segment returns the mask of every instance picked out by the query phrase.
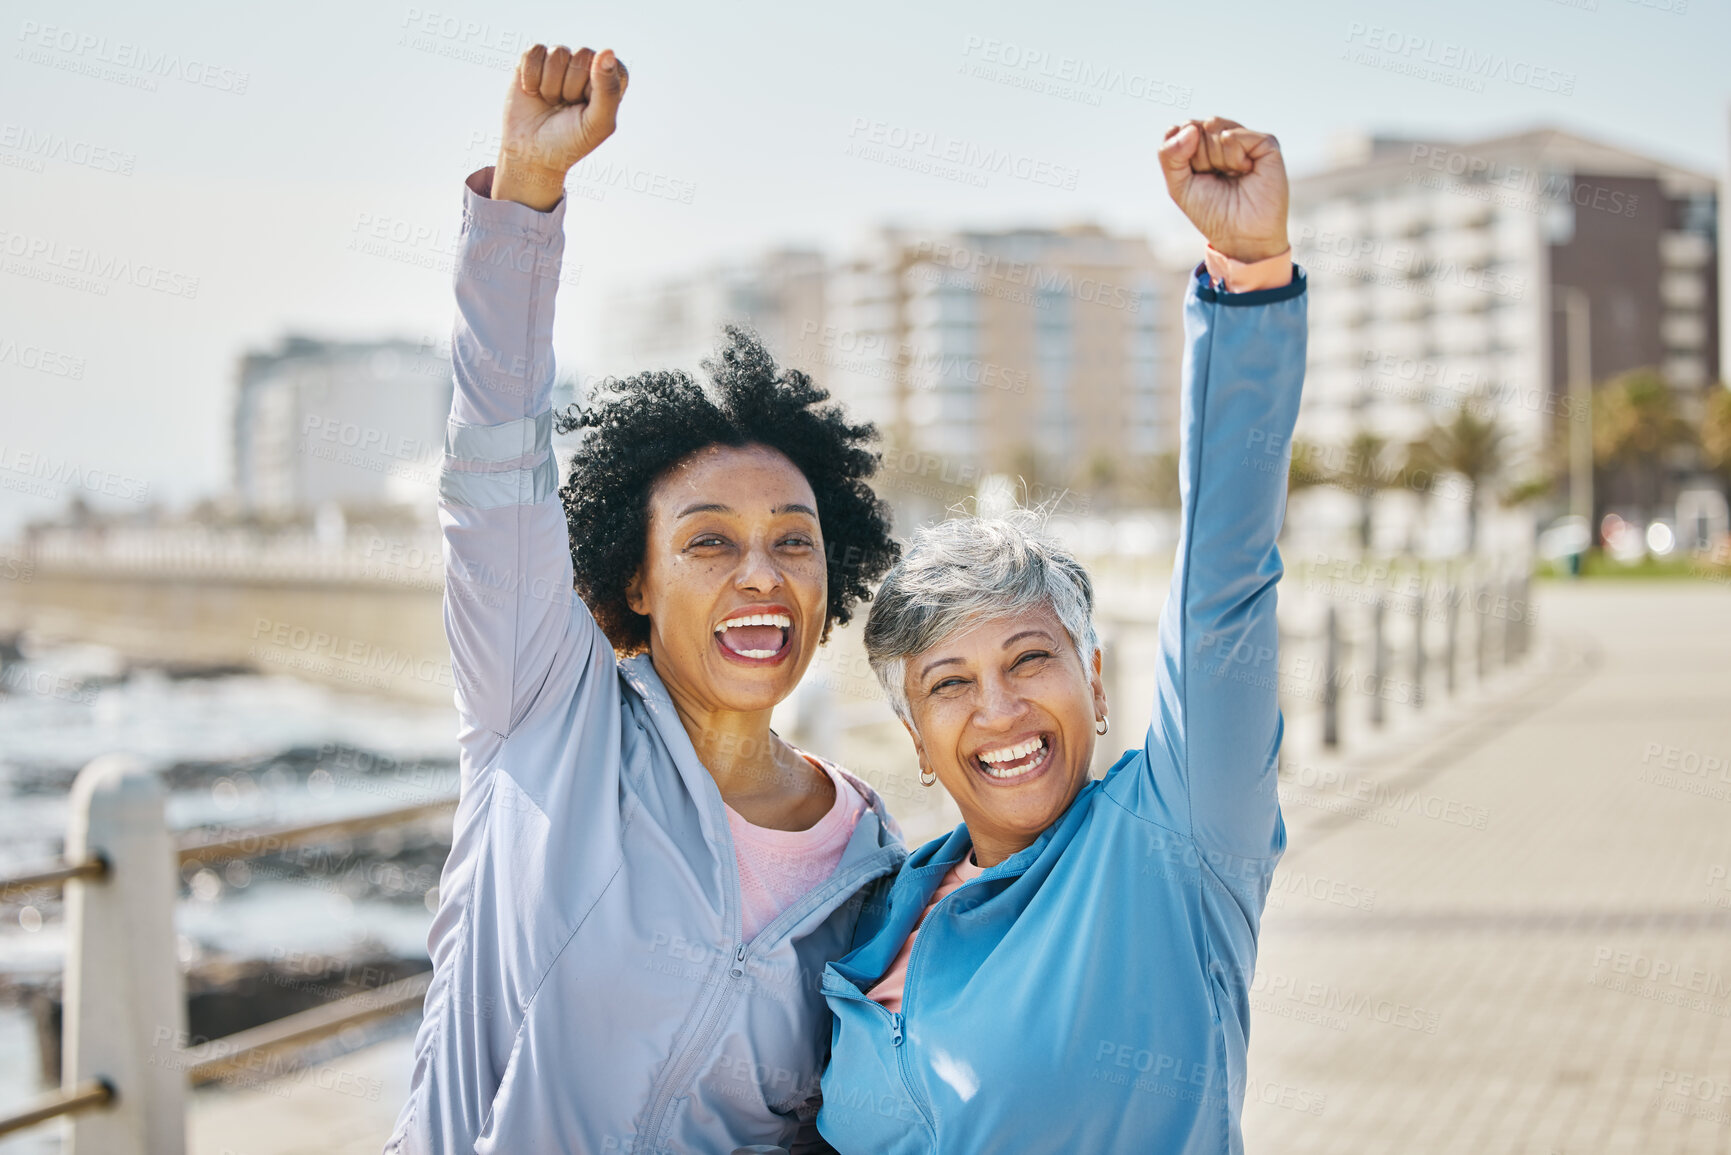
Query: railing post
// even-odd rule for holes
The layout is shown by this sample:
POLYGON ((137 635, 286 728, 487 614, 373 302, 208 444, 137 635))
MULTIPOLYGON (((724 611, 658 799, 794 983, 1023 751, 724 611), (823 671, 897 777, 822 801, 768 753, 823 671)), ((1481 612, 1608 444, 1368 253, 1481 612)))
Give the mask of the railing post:
POLYGON ((1474 583, 1475 643, 1476 680, 1482 684, 1489 672, 1490 638, 1490 614, 1491 586, 1482 579, 1474 583))
POLYGON ((1339 744, 1339 729, 1338 722, 1339 708, 1338 681, 1339 659, 1339 635, 1336 606, 1331 602, 1326 613, 1322 695, 1323 721, 1323 746, 1329 750, 1337 749, 1339 744))
POLYGON ((1428 603, 1424 583, 1421 576, 1419 591, 1414 596, 1413 674, 1414 684, 1413 704, 1415 709, 1423 709, 1427 668, 1427 657, 1425 632, 1428 603))
POLYGON ((108 865, 103 878, 70 880, 64 889, 68 937, 65 971, 63 1084, 69 1088, 91 1079, 107 1082, 116 1094, 110 1106, 72 1116, 70 1155, 184 1155, 185 1072, 178 1049, 185 1038, 185 999, 173 925, 177 888, 176 851, 164 820, 164 790, 155 775, 127 755, 107 755, 94 760, 79 773, 71 791, 66 856, 73 863, 98 856, 108 865))
POLYGON ((1456 682, 1458 611, 1460 588, 1458 584, 1452 583, 1447 586, 1447 600, 1445 610, 1445 687, 1450 698, 1454 697, 1456 690, 1456 682))
POLYGON ((1386 599, 1382 591, 1378 590, 1372 609, 1371 621, 1372 673, 1373 695, 1371 699, 1369 720, 1372 726, 1381 727, 1384 721, 1384 686, 1387 670, 1387 651, 1384 634, 1384 624, 1386 608, 1386 599))

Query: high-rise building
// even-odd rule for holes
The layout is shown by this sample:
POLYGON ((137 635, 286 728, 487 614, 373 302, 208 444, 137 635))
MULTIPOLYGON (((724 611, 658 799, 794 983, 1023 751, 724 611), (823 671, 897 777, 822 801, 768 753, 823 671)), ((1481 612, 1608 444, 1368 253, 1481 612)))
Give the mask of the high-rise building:
POLYGON ((987 472, 1018 474, 1050 484, 1079 486, 1116 476, 1131 458, 1176 450, 1181 272, 1160 267, 1145 239, 1113 236, 1096 226, 917 235, 885 230, 871 252, 847 263, 835 276, 830 328, 819 337, 838 388, 882 423, 900 446, 968 458, 987 472))
POLYGON ((281 518, 333 506, 344 509, 433 505, 452 390, 450 363, 446 350, 408 341, 330 342, 291 335, 274 351, 248 353, 241 362, 233 424, 235 488, 244 510, 281 518))
POLYGON ((1343 445, 1361 428, 1398 442, 1419 435, 1428 422, 1478 398, 1511 435, 1511 447, 1535 468, 1548 451, 1553 462, 1586 431, 1581 389, 1633 368, 1656 367, 1675 388, 1683 414, 1694 418, 1720 367, 1721 334, 1715 221, 1719 188, 1711 176, 1552 128, 1484 140, 1366 139, 1329 170, 1294 181, 1292 227, 1296 258, 1309 269, 1312 293, 1310 360, 1299 434, 1321 445, 1343 445))
POLYGON ((722 264, 649 287, 620 294, 613 305, 599 362, 606 373, 625 376, 640 370, 682 368, 697 374, 700 361, 712 355, 720 342, 723 324, 743 324, 755 329, 782 362, 810 373, 820 384, 825 383, 821 366, 805 355, 799 339, 801 333, 814 330, 823 321, 826 297, 826 267, 822 255, 808 249, 779 249, 753 261, 722 264))
POLYGON ((1016 497, 1081 512, 1116 500, 1138 503, 1159 487, 1163 456, 1176 452, 1182 292, 1187 271, 1160 266, 1146 241, 1083 227, 937 234, 881 229, 861 252, 830 266, 809 250, 778 250, 758 261, 719 267, 621 298, 611 324, 605 364, 611 372, 666 366, 692 368, 713 349, 723 322, 742 321, 756 328, 782 363, 805 371, 884 435, 885 466, 879 486, 905 520, 934 516, 996 474, 1020 481, 1016 497))

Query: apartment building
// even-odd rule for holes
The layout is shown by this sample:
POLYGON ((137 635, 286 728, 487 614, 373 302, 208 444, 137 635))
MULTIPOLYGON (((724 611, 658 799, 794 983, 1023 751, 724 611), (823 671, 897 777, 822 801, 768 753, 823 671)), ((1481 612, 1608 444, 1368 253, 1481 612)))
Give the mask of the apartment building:
POLYGON ((433 508, 452 387, 448 350, 430 344, 405 341, 335 342, 290 335, 274 349, 246 354, 240 365, 233 422, 234 487, 243 510, 283 518, 329 506, 347 509, 410 506, 433 508))
POLYGON ((1482 140, 1360 138, 1328 170, 1294 181, 1292 232, 1297 257, 1312 277, 1310 361, 1299 433, 1322 445, 1344 445, 1355 430, 1367 428, 1397 442, 1419 435, 1427 422, 1475 401, 1495 414, 1530 467, 1586 428, 1581 388, 1637 367, 1657 367, 1676 388, 1685 414, 1693 417, 1718 378, 1722 343, 1715 220, 1719 190, 1716 178, 1659 159, 1549 128, 1482 140))

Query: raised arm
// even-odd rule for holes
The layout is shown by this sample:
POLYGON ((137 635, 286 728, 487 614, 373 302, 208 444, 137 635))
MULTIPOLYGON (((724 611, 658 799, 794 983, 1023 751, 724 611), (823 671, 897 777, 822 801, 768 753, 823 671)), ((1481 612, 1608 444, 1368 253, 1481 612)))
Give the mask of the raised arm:
POLYGON ((574 594, 569 542, 551 446, 552 322, 563 261, 564 173, 612 132, 627 76, 612 54, 537 46, 523 55, 508 92, 499 164, 469 177, 455 279, 457 314, 452 344, 455 387, 440 486, 440 515, 446 546, 446 626, 452 652, 459 710, 475 739, 508 735, 544 691, 558 657, 575 645, 593 645, 595 624, 574 594))
POLYGON ((1189 832, 1203 849, 1236 861, 1266 859, 1283 846, 1275 786, 1276 758, 1283 726, 1277 702, 1276 584, 1283 570, 1275 542, 1284 514, 1290 436, 1297 414, 1306 356, 1306 282, 1291 264, 1285 232, 1287 184, 1276 140, 1225 120, 1180 125, 1168 134, 1160 154, 1171 195, 1211 243, 1208 257, 1186 294, 1180 461, 1181 520, 1174 575, 1161 619, 1158 688, 1147 744, 1153 796, 1144 799, 1167 824, 1189 832))

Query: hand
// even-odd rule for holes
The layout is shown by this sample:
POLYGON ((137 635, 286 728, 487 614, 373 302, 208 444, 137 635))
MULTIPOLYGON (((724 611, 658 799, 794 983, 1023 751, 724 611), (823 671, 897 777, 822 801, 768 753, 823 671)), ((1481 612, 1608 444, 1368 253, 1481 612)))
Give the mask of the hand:
POLYGON ((1235 122, 1217 117, 1204 121, 1192 120, 1168 130, 1158 153, 1170 196, 1215 250, 1236 260, 1250 262, 1276 256, 1290 249, 1287 237, 1288 182, 1278 142, 1272 134, 1253 132, 1235 122))
POLYGON ((547 212, 562 196, 566 173, 614 132, 618 108, 628 84, 628 71, 609 48, 597 54, 585 46, 574 53, 566 47, 537 44, 522 55, 509 87, 503 119, 502 144, 492 189, 493 199, 513 200, 547 212))

